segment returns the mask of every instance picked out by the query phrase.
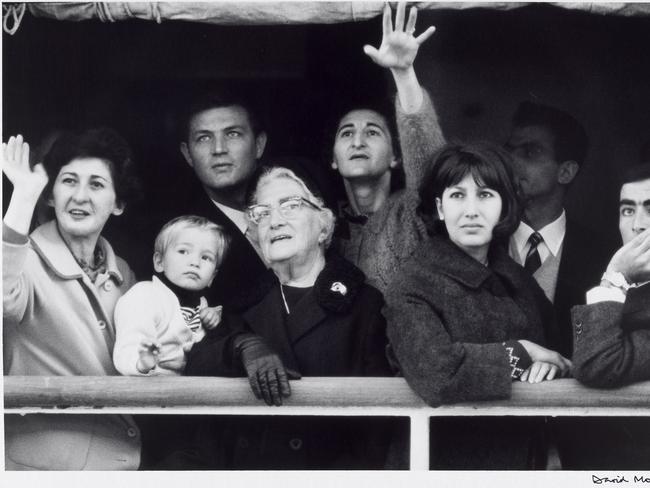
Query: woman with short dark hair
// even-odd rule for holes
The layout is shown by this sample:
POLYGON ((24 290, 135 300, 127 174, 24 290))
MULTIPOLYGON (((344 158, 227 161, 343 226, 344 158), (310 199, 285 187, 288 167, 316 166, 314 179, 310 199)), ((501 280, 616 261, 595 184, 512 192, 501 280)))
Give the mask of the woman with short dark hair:
MULTIPOLYGON (((2 170, 13 185, 13 193, 3 221, 3 343, 5 375, 81 376, 118 375, 113 365, 112 356, 114 342, 113 313, 117 299, 135 283, 135 277, 127 264, 115 254, 101 233, 111 215, 121 215, 136 188, 130 149, 124 140, 111 129, 97 129, 78 134, 65 134, 59 137, 41 164, 30 167, 28 144, 19 136, 2 145, 2 170), (41 194, 54 214, 54 219, 38 227, 28 236, 31 218, 41 194)), ((8 470, 86 470, 137 469, 140 461, 140 434, 131 417, 124 415, 45 415, 5 416, 5 465, 8 470)))
MULTIPOLYGON (((508 154, 495 146, 484 144, 458 144, 445 146, 430 163, 420 190, 420 211, 428 226, 430 234, 388 289, 386 311, 389 338, 403 375, 411 387, 430 405, 470 401, 509 398, 513 378, 535 383, 568 373, 570 362, 557 353, 543 347, 547 333, 554 325, 552 307, 532 277, 510 258, 504 245, 517 225, 519 210, 508 167, 508 154)), ((524 429, 514 434, 513 421, 498 419, 464 420, 460 422, 449 420, 434 423, 432 466, 443 469, 508 469, 529 467, 535 430, 524 429)))

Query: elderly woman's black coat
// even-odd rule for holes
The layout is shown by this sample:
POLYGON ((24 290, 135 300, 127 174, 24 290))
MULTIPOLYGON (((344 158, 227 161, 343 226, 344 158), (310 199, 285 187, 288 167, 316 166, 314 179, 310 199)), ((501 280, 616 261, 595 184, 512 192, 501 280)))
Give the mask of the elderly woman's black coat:
MULTIPOLYGON (((189 354, 185 375, 245 376, 241 360, 233 358, 233 339, 239 334, 251 331, 263 337, 269 346, 278 353, 286 367, 296 370, 303 376, 376 376, 391 375, 385 352, 386 346, 385 321, 381 313, 383 298, 377 290, 365 284, 363 273, 350 263, 337 256, 330 256, 312 289, 294 306, 285 321, 284 304, 277 278, 271 273, 241 301, 241 320, 231 318, 211 332, 189 354)), ((385 419, 269 417, 220 418, 202 433, 201 449, 203 458, 209 467, 219 469, 326 469, 377 468, 383 467, 388 439, 385 419)))
MULTIPOLYGON (((545 345, 545 327, 555 329, 552 307, 535 281, 498 246, 493 245, 489 255, 489 267, 484 266, 442 236, 436 235, 423 243, 388 289, 386 312, 389 338, 402 373, 409 384, 428 404, 435 406, 448 403, 508 398, 511 390, 511 371, 508 355, 503 345, 504 341, 526 339, 541 345, 545 345)), ((521 469, 530 466, 529 457, 538 438, 536 428, 531 429, 529 422, 500 419, 476 418, 435 422, 433 430, 432 466, 443 469, 521 469)))

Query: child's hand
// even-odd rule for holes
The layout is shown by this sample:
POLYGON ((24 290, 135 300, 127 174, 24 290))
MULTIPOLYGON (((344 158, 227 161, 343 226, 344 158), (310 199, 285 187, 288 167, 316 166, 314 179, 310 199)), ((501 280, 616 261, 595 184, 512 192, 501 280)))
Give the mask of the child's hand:
POLYGON ((208 307, 207 301, 205 297, 201 297, 200 300, 199 316, 202 324, 206 330, 210 330, 215 328, 220 323, 222 314, 222 306, 208 307))
POLYGON ((146 374, 156 367, 159 361, 159 354, 161 346, 158 342, 148 339, 143 339, 141 342, 138 350, 139 354, 139 358, 136 367, 141 373, 146 374))

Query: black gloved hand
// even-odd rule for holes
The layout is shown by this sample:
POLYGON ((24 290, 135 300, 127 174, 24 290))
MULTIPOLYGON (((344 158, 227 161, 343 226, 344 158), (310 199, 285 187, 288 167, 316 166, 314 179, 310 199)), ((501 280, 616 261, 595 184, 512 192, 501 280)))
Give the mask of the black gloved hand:
POLYGON ((243 334, 236 337, 234 341, 235 355, 240 357, 249 379, 250 385, 257 399, 262 399, 269 405, 282 406, 282 397, 290 397, 291 391, 289 379, 300 379, 300 374, 284 367, 280 357, 271 350, 260 336, 252 334, 243 334))

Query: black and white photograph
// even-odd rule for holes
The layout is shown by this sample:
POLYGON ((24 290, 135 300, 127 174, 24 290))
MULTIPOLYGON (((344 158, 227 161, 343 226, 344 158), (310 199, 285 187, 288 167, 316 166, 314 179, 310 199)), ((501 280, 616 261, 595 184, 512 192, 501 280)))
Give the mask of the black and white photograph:
POLYGON ((4 468, 0 480, 23 486, 127 485, 340 486, 412 484, 416 486, 642 486, 650 481, 650 3, 522 2, 223 1, 219 2, 2 2, 2 318, 4 468), (39 478, 14 471, 56 471, 39 478))

